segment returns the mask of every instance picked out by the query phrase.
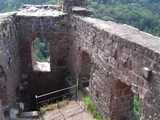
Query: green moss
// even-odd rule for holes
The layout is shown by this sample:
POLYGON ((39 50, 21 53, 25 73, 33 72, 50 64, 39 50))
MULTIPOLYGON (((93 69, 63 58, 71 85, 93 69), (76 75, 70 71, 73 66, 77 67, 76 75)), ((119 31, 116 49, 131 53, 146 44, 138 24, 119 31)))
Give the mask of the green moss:
POLYGON ((142 110, 141 105, 141 104, 139 96, 134 96, 133 108, 133 112, 137 120, 138 119, 139 119, 141 115, 142 110))
POLYGON ((103 117, 98 111, 94 103, 91 98, 92 97, 86 96, 83 98, 83 100, 86 106, 88 111, 92 114, 95 119, 100 120, 105 120, 103 117))

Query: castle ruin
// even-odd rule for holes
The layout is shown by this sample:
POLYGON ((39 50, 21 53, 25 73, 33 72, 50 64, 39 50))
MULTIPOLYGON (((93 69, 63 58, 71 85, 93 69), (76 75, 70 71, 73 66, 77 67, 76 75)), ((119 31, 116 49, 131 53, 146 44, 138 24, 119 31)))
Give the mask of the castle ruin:
POLYGON ((85 8, 86 4, 85 0, 63 0, 60 5, 55 6, 53 5, 26 5, 16 12, 4 13, 0 15, 0 120, 4 119, 6 109, 8 110, 11 106, 19 100, 20 89, 25 89, 24 86, 28 88, 28 93, 20 93, 28 96, 37 92, 42 94, 50 88, 54 91, 63 88, 65 83, 64 82, 65 71, 69 71, 74 79, 79 79, 79 81, 89 81, 89 94, 93 99, 98 109, 107 120, 131 120, 133 103, 133 99, 136 94, 140 97, 142 111, 141 120, 160 120, 160 38, 154 36, 150 34, 141 31, 136 28, 123 24, 115 23, 111 21, 105 21, 90 17, 90 12, 85 8), (32 48, 32 43, 37 37, 46 39, 49 44, 50 64, 51 68, 50 72, 33 71, 32 48))

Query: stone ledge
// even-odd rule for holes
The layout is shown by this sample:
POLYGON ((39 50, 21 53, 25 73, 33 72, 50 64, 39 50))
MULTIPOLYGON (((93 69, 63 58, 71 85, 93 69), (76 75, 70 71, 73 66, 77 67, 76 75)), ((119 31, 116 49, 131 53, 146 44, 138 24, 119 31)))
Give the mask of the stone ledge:
POLYGON ((90 24, 94 27, 98 29, 103 30, 112 34, 113 35, 119 36, 120 37, 133 43, 135 43, 142 46, 147 48, 157 53, 160 53, 160 38, 152 35, 148 33, 141 31, 138 29, 134 27, 124 24, 120 24, 110 21, 104 21, 99 19, 88 17, 84 17, 74 16, 77 17, 79 19, 83 20, 85 22, 90 24))
POLYGON ((88 9, 87 8, 74 6, 73 8, 72 6, 72 13, 75 14, 84 16, 88 16, 92 15, 92 11, 91 11, 88 9))
POLYGON ((18 11, 16 15, 18 16, 22 16, 37 17, 49 17, 47 16, 52 17, 57 17, 66 15, 67 14, 63 12, 58 10, 57 9, 58 6, 52 5, 26 5, 24 6, 18 11))

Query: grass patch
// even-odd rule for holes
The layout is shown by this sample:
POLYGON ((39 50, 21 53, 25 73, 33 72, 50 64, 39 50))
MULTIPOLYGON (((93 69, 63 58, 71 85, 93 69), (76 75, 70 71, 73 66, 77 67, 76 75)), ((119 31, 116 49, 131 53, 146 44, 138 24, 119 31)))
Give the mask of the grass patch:
POLYGON ((105 120, 103 117, 98 111, 94 103, 91 98, 92 97, 86 96, 83 98, 83 100, 86 106, 88 111, 92 114, 95 119, 100 120, 105 120))

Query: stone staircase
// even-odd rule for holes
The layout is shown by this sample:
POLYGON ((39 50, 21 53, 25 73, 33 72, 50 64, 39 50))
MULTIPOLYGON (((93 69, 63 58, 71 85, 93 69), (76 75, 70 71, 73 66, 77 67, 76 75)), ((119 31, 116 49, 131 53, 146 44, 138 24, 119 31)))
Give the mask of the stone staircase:
POLYGON ((78 102, 70 102, 67 106, 62 108, 51 111, 49 111, 45 113, 43 118, 45 119, 43 120, 95 120, 91 117, 90 117, 84 107, 78 102))

